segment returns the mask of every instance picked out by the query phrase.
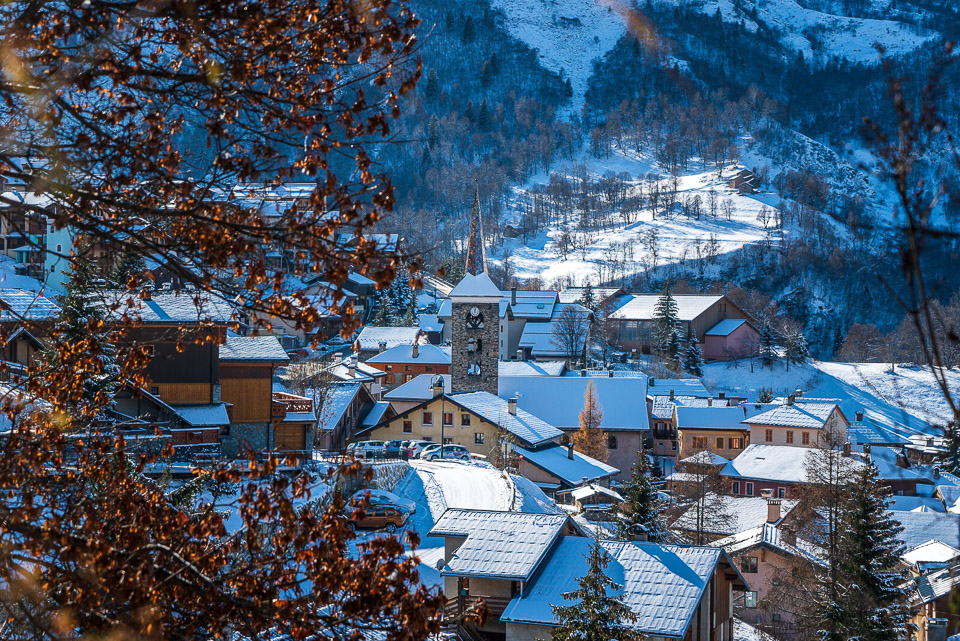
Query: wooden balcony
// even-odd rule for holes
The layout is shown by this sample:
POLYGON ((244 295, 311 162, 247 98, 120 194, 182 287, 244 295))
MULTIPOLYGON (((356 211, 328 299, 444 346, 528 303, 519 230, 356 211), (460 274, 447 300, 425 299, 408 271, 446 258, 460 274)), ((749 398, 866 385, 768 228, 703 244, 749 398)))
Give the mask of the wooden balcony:
POLYGON ((271 402, 271 419, 282 421, 288 413, 301 413, 308 414, 313 412, 313 403, 312 399, 306 397, 280 392, 273 392, 271 402))

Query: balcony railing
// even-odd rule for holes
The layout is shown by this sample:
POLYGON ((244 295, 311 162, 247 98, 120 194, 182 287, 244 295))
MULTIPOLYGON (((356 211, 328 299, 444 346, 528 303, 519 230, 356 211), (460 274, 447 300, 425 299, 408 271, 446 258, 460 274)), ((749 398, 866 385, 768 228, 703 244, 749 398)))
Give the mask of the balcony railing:
POLYGON ((282 420, 289 413, 303 413, 308 414, 313 411, 313 402, 310 398, 279 392, 274 392, 272 396, 271 409, 271 417, 276 420, 282 420))

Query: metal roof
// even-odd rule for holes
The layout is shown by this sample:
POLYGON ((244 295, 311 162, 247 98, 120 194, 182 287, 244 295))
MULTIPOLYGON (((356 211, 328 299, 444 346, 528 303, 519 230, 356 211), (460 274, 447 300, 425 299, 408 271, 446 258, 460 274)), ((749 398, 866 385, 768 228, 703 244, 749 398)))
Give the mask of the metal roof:
POLYGON ((539 449, 526 448, 515 445, 513 447, 515 451, 536 466, 548 472, 571 486, 581 483, 584 478, 589 482, 609 477, 618 474, 620 470, 601 461, 592 458, 574 450, 572 460, 569 456, 568 447, 557 444, 553 444, 539 449))
POLYGON ((646 407, 646 379, 642 377, 585 377, 563 376, 554 377, 500 376, 498 382, 498 394, 501 398, 518 397, 518 407, 527 411, 558 427, 571 429, 579 427, 579 412, 583 408, 585 391, 588 384, 592 382, 597 395, 597 400, 603 411, 602 429, 609 431, 640 431, 649 429, 649 422, 646 407))
POLYGON ((826 421, 839 406, 835 403, 823 403, 801 402, 803 403, 783 404, 748 418, 742 422, 754 425, 764 425, 816 429, 822 429, 826 421))
POLYGON ((723 319, 714 326, 706 331, 704 335, 711 336, 727 336, 744 324, 748 324, 748 321, 744 319, 723 319))
POLYGON ((280 342, 276 336, 237 337, 228 335, 224 344, 219 346, 219 360, 224 361, 250 361, 283 362, 288 361, 289 357, 284 350, 280 342))
POLYGON ((489 422, 502 427, 526 444, 536 446, 560 437, 563 432, 544 420, 518 407, 515 414, 509 413, 507 401, 495 395, 482 391, 457 393, 446 396, 453 401, 489 422))
POLYGON ((430 344, 417 345, 418 355, 413 356, 413 344, 399 344, 389 348, 385 351, 369 358, 366 362, 374 364, 378 363, 431 364, 449 365, 451 361, 450 347, 442 347, 430 344))

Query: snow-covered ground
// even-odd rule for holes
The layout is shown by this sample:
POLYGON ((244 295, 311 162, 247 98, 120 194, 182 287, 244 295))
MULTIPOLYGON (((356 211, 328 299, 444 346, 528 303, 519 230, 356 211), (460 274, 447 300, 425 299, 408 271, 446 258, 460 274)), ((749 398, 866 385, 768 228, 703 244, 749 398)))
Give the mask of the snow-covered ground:
MULTIPOLYGON (((707 0, 697 5, 703 13, 713 16, 719 10, 724 22, 735 23, 742 21, 746 29, 755 33, 760 27, 750 14, 755 11, 758 19, 777 34, 781 43, 793 52, 802 52, 807 63, 822 63, 834 57, 857 63, 878 64, 880 59, 875 45, 882 44, 888 56, 898 56, 910 52, 936 35, 928 33, 920 33, 914 27, 893 20, 867 19, 836 15, 805 8, 796 0, 746 0, 736 3, 732 0, 707 0)), ((659 0, 665 5, 686 4, 686 0, 659 0)))
MULTIPOLYGON (((571 277, 575 283, 598 282, 599 271, 609 265, 608 251, 616 244, 633 246, 633 262, 626 266, 626 273, 639 273, 652 265, 649 252, 640 241, 653 228, 658 233, 658 266, 696 260, 695 241, 700 240, 704 252, 712 236, 716 237, 718 255, 734 251, 746 244, 756 243, 775 232, 772 221, 765 227, 757 218, 762 206, 771 208, 780 202, 776 194, 764 193, 743 196, 729 187, 729 179, 736 171, 728 168, 719 179, 715 168, 705 167, 694 161, 691 171, 680 176, 678 201, 700 195, 703 211, 700 220, 676 213, 653 215, 649 208, 641 211, 635 223, 598 234, 585 253, 572 249, 564 260, 555 241, 563 231, 557 224, 523 244, 519 238, 508 240, 495 254, 501 258, 507 252, 519 278, 539 277, 549 284, 555 278, 571 277), (715 218, 708 212, 708 198, 712 190, 721 204, 726 198, 733 202, 733 213, 729 221, 721 210, 715 218)), ((576 165, 583 165, 596 178, 609 172, 629 174, 632 190, 651 172, 665 177, 669 174, 648 156, 629 150, 616 150, 607 158, 595 158, 585 151, 578 158, 555 165, 550 171, 570 175, 576 165)), ((549 182, 550 173, 542 172, 514 190, 511 204, 513 223, 517 222, 517 212, 527 190, 549 182)))
POLYGON ((506 27, 510 34, 537 51, 540 63, 547 69, 562 74, 572 82, 573 98, 567 106, 569 113, 577 114, 582 106, 593 63, 613 47, 626 30, 625 12, 628 5, 616 0, 492 0, 493 6, 504 13, 506 27))
MULTIPOLYGON (((936 425, 942 425, 950 415, 949 408, 930 371, 922 367, 897 365, 893 372, 889 363, 839 363, 812 361, 801 366, 791 366, 789 373, 781 362, 771 368, 761 367, 757 361, 751 373, 749 363, 743 362, 734 367, 732 363, 710 363, 705 368, 704 385, 712 392, 722 391, 755 400, 762 387, 770 387, 778 397, 802 389, 805 397, 830 398, 841 399, 840 406, 849 420, 854 420, 855 412, 864 409, 867 417, 906 436, 914 433, 939 434, 936 425)), ((960 371, 949 371, 948 376, 954 394, 960 394, 960 371)))

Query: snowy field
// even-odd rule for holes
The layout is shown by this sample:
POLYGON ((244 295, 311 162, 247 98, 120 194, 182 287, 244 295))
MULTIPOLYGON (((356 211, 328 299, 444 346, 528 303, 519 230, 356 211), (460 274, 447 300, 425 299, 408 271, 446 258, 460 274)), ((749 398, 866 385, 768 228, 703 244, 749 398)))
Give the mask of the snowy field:
MULTIPOLYGON (((712 392, 722 391, 755 400, 762 387, 772 387, 775 395, 782 396, 801 388, 805 397, 841 399, 840 405, 848 419, 852 421, 857 410, 864 410, 867 417, 906 436, 915 433, 940 435, 937 425, 943 425, 950 415, 949 408, 929 370, 916 366, 897 365, 893 372, 889 363, 839 363, 812 361, 801 366, 791 366, 789 373, 783 364, 776 364, 772 369, 761 367, 757 361, 751 373, 749 363, 742 362, 736 367, 728 363, 710 363, 705 368, 704 385, 712 392)), ((947 372, 953 394, 960 394, 960 371, 947 372)))
MULTIPOLYGON (((734 23, 742 21, 746 29, 755 32, 760 28, 747 12, 755 9, 759 20, 777 33, 782 44, 793 52, 801 52, 808 63, 822 63, 834 57, 865 64, 878 64, 880 59, 875 44, 883 45, 888 56, 900 56, 915 49, 936 35, 925 33, 919 33, 911 26, 892 20, 864 19, 831 14, 805 8, 796 0, 746 0, 739 3, 744 9, 739 11, 734 0, 707 0, 698 5, 703 13, 712 16, 719 10, 725 22, 734 23)), ((664 4, 673 5, 687 2, 685 0, 660 0, 664 4)))
POLYGON ((570 114, 578 114, 583 103, 593 63, 613 47, 626 30, 624 15, 627 5, 613 0, 492 0, 492 5, 506 16, 505 26, 510 34, 537 51, 540 63, 546 69, 559 73, 570 79, 573 92, 572 102, 565 106, 570 114))

